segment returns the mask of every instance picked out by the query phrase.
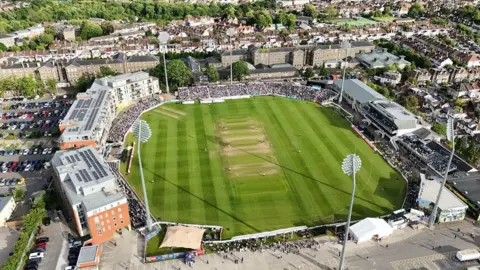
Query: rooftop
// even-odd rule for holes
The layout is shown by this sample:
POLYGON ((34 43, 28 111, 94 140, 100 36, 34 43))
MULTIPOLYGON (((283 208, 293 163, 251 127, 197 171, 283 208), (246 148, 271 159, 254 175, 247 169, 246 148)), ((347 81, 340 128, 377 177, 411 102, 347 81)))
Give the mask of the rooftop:
POLYGON ((114 176, 103 159, 94 148, 90 146, 74 150, 66 151, 60 151, 56 152, 52 160, 52 165, 56 172, 59 178, 63 188, 71 204, 76 205, 82 203, 87 211, 91 211, 118 201, 125 198, 117 184, 114 176))
POLYGON ((74 140, 89 140, 93 132, 94 124, 99 122, 99 119, 106 103, 109 95, 108 89, 89 89, 87 92, 78 94, 77 99, 72 105, 65 117, 61 122, 61 125, 68 125, 58 140, 62 142, 74 140))
POLYGON ((477 207, 480 207, 480 172, 475 172, 471 173, 457 173, 452 176, 448 178, 447 182, 472 203, 476 204, 477 207))
POLYGON ((81 264, 85 263, 96 262, 97 256, 98 251, 99 247, 98 245, 93 245, 91 246, 86 246, 81 248, 80 251, 78 258, 77 264, 81 264))
POLYGON ((10 200, 14 199, 13 198, 12 196, 8 196, 6 197, 0 197, 0 213, 3 212, 4 209, 10 200))
POLYGON ((392 119, 397 120, 412 120, 416 121, 416 116, 397 103, 391 101, 385 100, 378 100, 376 101, 372 101, 373 104, 377 105, 377 109, 379 107, 383 110, 381 111, 388 113, 391 117, 392 119))
MULTIPOLYGON (((429 180, 425 179, 424 175, 421 173, 421 186, 419 192, 418 200, 429 202, 435 202, 441 185, 441 183, 435 180, 429 180)), ((456 208, 467 208, 467 205, 456 196, 448 189, 444 189, 441 196, 439 203, 440 209, 445 210, 456 208)))
MULTIPOLYGON (((386 100, 386 98, 382 95, 361 81, 357 79, 349 79, 345 80, 344 87, 344 93, 349 95, 359 102, 362 103, 366 103, 370 101, 379 100, 386 100)), ((339 92, 342 84, 342 80, 335 80, 334 83, 337 87, 339 92)))

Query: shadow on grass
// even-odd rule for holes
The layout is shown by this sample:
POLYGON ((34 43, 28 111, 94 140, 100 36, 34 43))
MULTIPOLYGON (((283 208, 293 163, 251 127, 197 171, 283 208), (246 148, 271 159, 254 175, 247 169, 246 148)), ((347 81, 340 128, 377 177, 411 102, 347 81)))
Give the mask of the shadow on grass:
POLYGON ((343 119, 340 113, 335 111, 337 109, 333 108, 329 108, 319 107, 318 109, 328 120, 330 125, 340 128, 345 129, 351 130, 350 124, 349 124, 347 120, 343 119))
POLYGON ((248 227, 256 232, 260 232, 261 231, 251 225, 240 219, 236 216, 224 210, 219 208, 217 205, 210 202, 192 193, 188 190, 174 183, 163 177, 148 169, 144 168, 144 170, 151 172, 154 175, 163 181, 172 185, 186 193, 194 197, 208 205, 214 208, 235 220, 236 221, 248 227))
MULTIPOLYGON (((278 163, 273 162, 270 160, 251 152, 232 146, 232 147, 237 149, 247 154, 254 156, 267 162, 270 163, 274 164, 285 170, 289 171, 311 180, 333 189, 341 192, 345 194, 350 195, 351 193, 345 191, 326 183, 312 177, 303 173, 287 167, 278 163)), ((356 199, 360 200, 369 204, 374 205, 380 208, 387 213, 393 210, 372 202, 359 197, 356 194, 355 199, 356 199)))
POLYGON ((389 178, 384 177, 380 178, 373 194, 379 197, 384 198, 389 201, 393 206, 400 202, 397 202, 398 196, 391 196, 391 194, 395 194, 399 192, 399 186, 403 185, 404 187, 403 192, 404 196, 402 197, 402 201, 405 196, 406 188, 406 183, 401 177, 398 173, 391 172, 389 178))

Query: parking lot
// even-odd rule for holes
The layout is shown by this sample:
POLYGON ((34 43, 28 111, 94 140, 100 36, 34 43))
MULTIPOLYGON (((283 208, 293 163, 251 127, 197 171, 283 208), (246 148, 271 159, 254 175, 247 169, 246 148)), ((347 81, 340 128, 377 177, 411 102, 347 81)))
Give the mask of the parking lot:
POLYGON ((74 99, 70 98, 59 98, 61 99, 38 101, 30 101, 32 100, 20 101, 16 99, 3 100, 1 114, 0 124, 1 138, 7 138, 13 134, 19 138, 30 138, 51 137, 55 136, 59 133, 58 128, 59 121, 65 116, 74 99))

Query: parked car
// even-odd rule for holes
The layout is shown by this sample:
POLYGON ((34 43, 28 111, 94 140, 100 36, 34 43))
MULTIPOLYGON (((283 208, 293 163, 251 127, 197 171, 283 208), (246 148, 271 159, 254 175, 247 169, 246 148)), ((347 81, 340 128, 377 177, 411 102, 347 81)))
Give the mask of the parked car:
POLYGON ((49 242, 49 238, 47 237, 40 237, 36 239, 36 243, 45 242, 49 242))
POLYGON ((44 256, 44 252, 33 252, 35 253, 30 253, 29 258, 30 259, 43 258, 44 256))

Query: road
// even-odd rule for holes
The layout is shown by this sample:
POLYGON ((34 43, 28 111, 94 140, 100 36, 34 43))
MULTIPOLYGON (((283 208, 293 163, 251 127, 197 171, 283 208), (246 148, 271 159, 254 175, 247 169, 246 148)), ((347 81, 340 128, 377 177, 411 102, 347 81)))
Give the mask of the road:
MULTIPOLYGON (((480 228, 474 227, 470 222, 458 222, 447 227, 443 226, 434 230, 427 229, 415 230, 408 228, 401 230, 396 230, 392 236, 386 238, 381 242, 370 242, 359 244, 351 243, 347 244, 346 269, 365 270, 411 270, 415 269, 434 270, 459 270, 471 265, 478 265, 478 262, 458 263, 453 258, 454 254, 459 250, 477 247, 480 242, 480 236, 473 239, 469 236, 471 232, 480 232, 480 228), (457 233, 459 227, 461 232, 457 233)), ((263 252, 235 252, 226 259, 216 253, 197 257, 194 269, 205 270, 225 269, 246 270, 317 270, 338 269, 340 245, 326 241, 327 237, 323 237, 316 240, 324 244, 318 250, 310 249, 301 249, 299 254, 285 254, 278 251, 267 250, 263 252), (244 259, 244 263, 235 264, 233 258, 244 259)), ((141 264, 134 255, 130 258, 124 256, 123 261, 117 261, 113 268, 109 266, 103 269, 119 269, 142 270, 147 269, 156 270, 189 269, 181 260, 171 260, 157 263, 141 264)))

